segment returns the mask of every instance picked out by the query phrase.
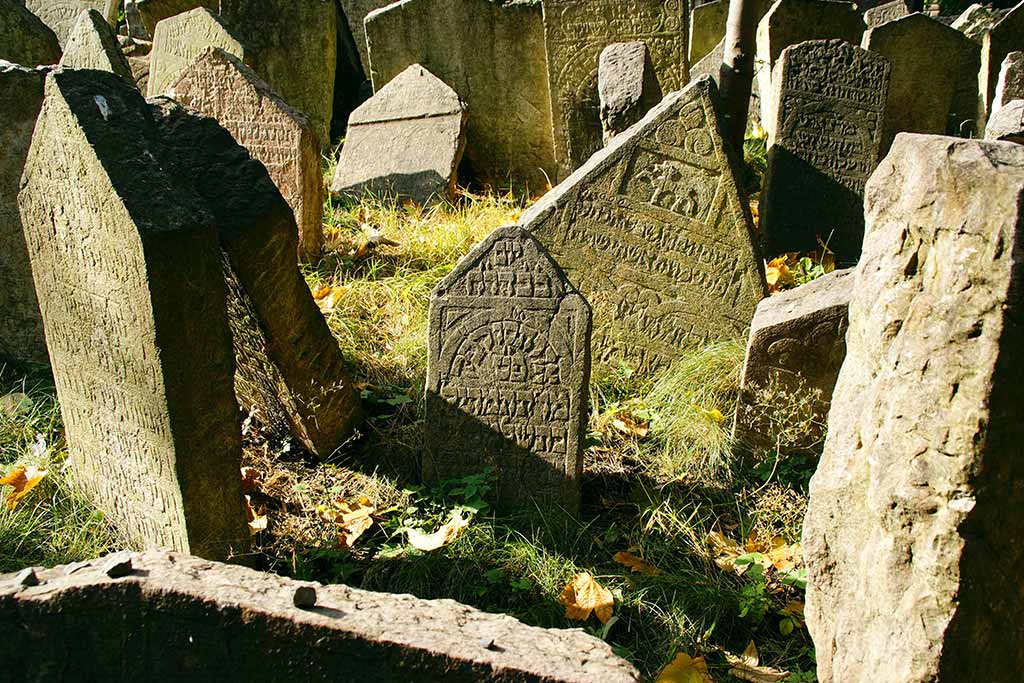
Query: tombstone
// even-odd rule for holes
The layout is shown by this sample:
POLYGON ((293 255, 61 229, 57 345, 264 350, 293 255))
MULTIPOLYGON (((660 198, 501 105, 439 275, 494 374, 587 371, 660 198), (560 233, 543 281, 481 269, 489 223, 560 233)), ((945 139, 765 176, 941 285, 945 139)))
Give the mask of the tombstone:
POLYGON ((1012 51, 1024 51, 1024 1, 1022 1, 994 25, 991 30, 984 34, 981 52, 981 69, 978 78, 980 97, 978 118, 980 122, 979 130, 983 130, 986 122, 994 107, 995 92, 1002 63, 1012 51))
POLYGON ((94 69, 112 72, 124 78, 131 83, 135 83, 131 68, 122 52, 114 32, 97 10, 86 10, 81 13, 77 22, 65 42, 64 50, 59 66, 78 69, 94 69))
POLYGON ((413 64, 353 112, 349 119, 349 127, 330 189, 332 195, 357 198, 366 193, 393 198, 398 201, 410 200, 423 205, 453 197, 457 179, 456 171, 465 145, 466 108, 456 93, 422 66, 413 64))
POLYGON ((790 451, 801 450, 819 455, 833 389, 844 358, 848 307, 853 279, 850 270, 835 271, 794 289, 764 299, 758 305, 752 321, 741 378, 735 425, 735 437, 749 448, 766 449, 777 447, 777 433, 772 424, 772 414, 783 408, 788 413, 801 412, 794 417, 807 422, 796 441, 783 445, 790 451))
POLYGON ((688 16, 685 3, 656 0, 601 0, 597 2, 582 2, 578 0, 544 0, 544 24, 556 159, 560 181, 585 163, 602 145, 600 106, 597 87, 597 71, 601 50, 611 43, 640 41, 646 44, 655 73, 664 93, 679 90, 689 81, 687 60, 688 16))
POLYGON ((710 78, 699 79, 682 90, 668 95, 637 124, 616 138, 568 179, 547 194, 522 215, 520 224, 540 241, 594 308, 594 360, 609 369, 623 362, 643 372, 666 366, 686 351, 709 340, 744 336, 758 301, 765 295, 763 263, 754 240, 749 206, 739 187, 740 163, 725 146, 714 102, 718 92, 710 78))
POLYGON ((998 19, 992 10, 981 4, 975 4, 971 5, 959 15, 950 26, 960 31, 968 38, 980 45, 986 32, 991 29, 998 19))
POLYGON ((126 37, 148 41, 152 40, 152 33, 146 29, 143 23, 141 15, 138 9, 138 0, 124 0, 123 6, 124 18, 124 25, 126 29, 126 34, 120 33, 118 35, 126 35, 126 37))
POLYGON ((43 100, 44 69, 34 70, 0 61, 0 111, 4 112, 3 143, 0 147, 0 312, 0 365, 5 361, 44 364, 48 362, 45 337, 17 203, 20 181, 32 134, 43 100))
POLYGON ((600 109, 604 143, 641 119, 646 112, 661 100, 662 94, 651 64, 646 47, 642 42, 614 43, 602 51, 599 64, 598 87, 601 104, 600 109))
POLYGON ((220 14, 251 52, 253 70, 271 86, 281 99, 304 114, 311 123, 321 146, 326 146, 330 140, 330 126, 334 97, 334 87, 337 62, 337 10, 332 0, 220 0, 220 14))
POLYGON ((712 51, 719 42, 724 39, 728 14, 728 0, 714 0, 694 7, 690 10, 688 52, 688 64, 693 65, 712 51))
POLYGON ((61 55, 60 45, 54 32, 37 17, 14 0, 0 0, 0 60, 31 67, 42 65, 57 64, 61 55))
POLYGON ((817 649, 818 679, 821 683, 1015 681, 1023 665, 1021 613, 1024 603, 1018 568, 1024 565, 1024 533, 1019 514, 1024 504, 1024 476, 1020 467, 1024 437, 1019 410, 1024 401, 1024 372, 1018 351, 1024 343, 1019 285, 1024 277, 1019 258, 1024 232, 1024 146, 903 133, 868 183, 866 205, 868 231, 850 302, 847 356, 835 387, 824 454, 811 481, 802 545, 808 572, 806 622, 817 649))
POLYGON ((885 109, 880 156, 885 155, 898 132, 944 134, 961 119, 970 117, 966 107, 956 102, 956 95, 961 85, 972 91, 977 83, 978 54, 977 45, 955 30, 923 14, 916 13, 868 30, 864 35, 862 47, 887 59, 892 68, 885 109))
POLYGON ((776 108, 773 85, 774 70, 784 50, 788 47, 805 41, 829 39, 839 39, 859 46, 865 27, 864 20, 852 3, 817 0, 776 0, 758 25, 756 37, 756 77, 760 95, 761 121, 768 135, 768 145, 772 144, 776 128, 772 115, 776 108))
POLYGON ((364 23, 366 16, 372 11, 392 4, 393 0, 340 0, 341 6, 352 36, 366 78, 370 78, 370 60, 367 48, 367 41, 364 23))
POLYGON ((1002 63, 995 93, 993 112, 997 111, 1003 106, 1013 100, 1024 99, 1024 52, 1015 51, 1009 53, 1002 63))
MULTIPOLYGON (((717 83, 720 77, 720 69, 724 60, 724 37, 712 51, 695 64, 690 65, 690 78, 692 82, 703 76, 708 76, 717 83)), ((751 83, 751 98, 748 108, 748 127, 753 128, 761 125, 760 112, 760 96, 757 79, 755 77, 751 83)))
POLYGON ((995 141, 999 140, 1024 144, 1024 99, 1018 99, 1007 103, 993 114, 986 128, 986 140, 995 141))
POLYGON ((768 166, 760 205, 763 252, 769 258, 784 252, 810 250, 825 242, 841 264, 852 265, 859 257, 864 229, 862 203, 865 182, 877 164, 882 141, 885 110, 891 68, 886 58, 838 40, 804 42, 784 50, 772 79, 777 91, 772 96, 777 108, 771 119, 777 122, 777 132, 768 152, 768 166))
MULTIPOLYGON (((331 118, 330 139, 332 143, 344 137, 348 119, 352 111, 372 95, 372 87, 368 77, 369 65, 363 66, 349 23, 345 20, 340 0, 333 0, 338 14, 336 25, 336 40, 337 48, 334 90, 331 118)), ((360 35, 365 53, 365 36, 360 22, 360 35)))
POLYGON ((457 92, 472 113, 467 125, 466 170, 477 182, 497 188, 526 185, 534 194, 543 192, 556 174, 547 70, 540 4, 520 3, 504 4, 483 0, 403 0, 369 13, 364 21, 371 75, 375 92, 412 64, 420 64, 457 92))
POLYGON ((911 10, 907 5, 905 0, 893 0, 893 1, 873 7, 864 12, 863 17, 866 26, 869 30, 911 14, 911 10))
POLYGON ((251 59, 245 46, 225 24, 222 19, 203 6, 161 21, 156 26, 150 58, 150 68, 147 87, 148 98, 163 94, 188 66, 208 47, 218 47, 247 63, 251 59))
POLYGON ((236 359, 235 392, 242 409, 257 413, 263 427, 282 435, 286 429, 312 454, 326 459, 352 435, 360 417, 359 397, 348 376, 344 359, 299 270, 296 258, 298 232, 291 208, 277 190, 266 168, 212 119, 195 116, 170 99, 160 99, 157 124, 167 149, 165 164, 191 180, 194 194, 203 202, 218 231, 228 292, 227 305, 236 359))
POLYGON ((316 262, 320 258, 323 242, 323 212, 324 192, 319 142, 306 117, 288 106, 248 67, 235 57, 217 47, 209 47, 169 86, 168 95, 185 106, 217 120, 234 138, 264 165, 281 194, 292 208, 298 230, 298 258, 306 262, 316 262))
POLYGON ((22 4, 53 30, 62 46, 65 42, 78 19, 82 11, 92 9, 97 10, 112 27, 117 26, 120 7, 120 0, 26 0, 22 4))
POLYGON ((130 67, 136 87, 143 93, 147 93, 151 61, 150 56, 152 49, 152 42, 126 36, 118 36, 122 51, 130 67))
POLYGON ((433 289, 430 302, 429 349, 426 394, 424 480, 439 481, 480 473, 489 466, 495 469, 498 508, 505 510, 536 504, 546 507, 562 507, 574 514, 579 510, 589 380, 591 315, 589 306, 536 239, 520 227, 499 228, 478 245, 433 289))
POLYGON ((219 0, 135 0, 135 5, 145 32, 150 36, 155 36, 156 27, 159 22, 172 17, 203 6, 216 15, 219 10, 219 0))
POLYGON ((169 169, 149 108, 133 86, 114 74, 96 71, 64 70, 47 77, 44 103, 27 158, 19 205, 66 434, 72 481, 135 546, 168 547, 217 560, 248 549, 248 535, 239 473, 241 454, 239 413, 232 386, 233 362, 217 236, 211 219, 182 175, 169 169))

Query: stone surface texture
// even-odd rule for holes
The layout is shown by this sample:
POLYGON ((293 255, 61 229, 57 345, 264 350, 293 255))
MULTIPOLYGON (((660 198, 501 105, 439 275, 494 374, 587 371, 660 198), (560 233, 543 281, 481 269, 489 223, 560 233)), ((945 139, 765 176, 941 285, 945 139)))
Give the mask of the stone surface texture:
POLYGON ((61 54, 60 44, 55 33, 33 13, 14 0, 0 0, 0 59, 16 64, 31 67, 54 64, 59 61, 61 54))
POLYGON ((83 10, 91 9, 98 10, 112 28, 117 25, 120 6, 120 0, 25 0, 24 6, 39 18, 54 31, 62 47, 83 10))
POLYGON ((298 258, 306 263, 319 261, 323 244, 323 210, 324 194, 320 147, 315 133, 305 116, 283 102, 269 86, 237 58, 215 46, 203 51, 168 88, 168 95, 182 104, 216 120, 245 148, 264 165, 281 194, 292 208, 298 229, 298 258))
POLYGON ((986 129, 986 140, 1002 140, 1024 144, 1024 99, 1011 101, 998 110, 991 118, 986 129))
POLYGON ((421 65, 411 65, 350 115, 348 130, 331 186, 332 195, 359 196, 367 192, 425 204, 453 197, 457 177, 457 168, 465 146, 466 107, 453 90, 421 65))
MULTIPOLYGON (((471 113, 467 126, 466 168, 474 179, 483 184, 501 188, 511 181, 527 185, 532 192, 541 193, 556 176, 544 33, 539 3, 505 3, 488 0, 402 0, 370 13, 364 20, 373 85, 375 92, 411 65, 419 63, 457 92, 471 113)), ((595 51, 593 67, 596 75, 597 55, 595 51)))
POLYGON ((131 68, 122 52, 113 30, 100 13, 95 10, 84 10, 65 42, 63 54, 60 60, 60 66, 69 68, 102 70, 114 73, 124 78, 131 83, 136 83, 131 68))
POLYGON ((150 56, 153 42, 125 36, 119 36, 118 41, 132 71, 132 76, 137 88, 143 93, 147 93, 150 68, 150 56))
POLYGON ((983 130, 989 116, 993 111, 996 91, 1001 65, 1010 53, 1016 51, 1024 51, 1024 0, 1005 15, 983 36, 981 52, 981 63, 978 84, 980 94, 978 116, 980 124, 978 129, 983 130))
POLYGON ((1020 466, 1024 441, 1018 410, 1024 400, 1024 370, 1017 352, 1024 340, 1021 324, 1022 246, 1024 231, 1024 146, 902 133, 869 182, 865 202, 868 226, 864 253, 856 271, 850 307, 847 356, 835 388, 824 455, 812 480, 802 546, 808 567, 807 625, 815 643, 820 683, 1016 681, 1024 661, 1022 652, 1024 591, 1016 573, 1024 561, 1024 531, 1018 514, 1024 502, 1024 478, 1020 466))
POLYGON ((495 468, 498 507, 507 511, 528 506, 561 507, 575 514, 579 508, 589 384, 591 313, 589 306, 536 239, 520 227, 499 228, 475 247, 435 288, 431 295, 426 393, 424 480, 437 481, 458 478, 495 468))
POLYGON ((367 47, 366 33, 364 23, 366 16, 372 11, 392 4, 395 0, 340 0, 343 12, 359 55, 360 61, 366 77, 370 78, 370 59, 367 47))
POLYGON ((688 48, 688 64, 695 64, 706 55, 713 51, 717 44, 724 39, 728 14, 728 0, 714 0, 694 7, 690 12, 688 48))
POLYGON ((646 112, 661 100, 662 94, 645 46, 642 42, 615 43, 602 50, 599 63, 598 87, 601 106, 600 111, 603 135, 605 142, 641 119, 646 112))
POLYGON ((212 221, 180 174, 172 171, 148 106, 133 85, 109 72, 64 70, 47 77, 44 101, 25 166, 19 205, 67 439, 72 481, 132 543, 145 548, 168 547, 219 559, 247 549, 249 540, 239 472, 241 454, 239 413, 232 388, 233 362, 219 251, 212 221))
POLYGON ((155 29, 152 49, 149 56, 150 64, 146 96, 151 97, 163 94, 188 66, 208 47, 218 47, 246 63, 250 63, 250 57, 246 48, 233 32, 229 30, 221 18, 203 6, 160 21, 155 29))
POLYGON ((486 613, 449 600, 425 600, 406 595, 369 592, 341 585, 321 586, 174 553, 151 552, 131 555, 132 572, 118 579, 108 578, 98 560, 38 571, 39 586, 21 586, 12 574, 0 576, 0 621, 6 629, 0 648, 12 680, 214 680, 235 683, 263 680, 299 681, 362 680, 384 683, 476 683, 480 681, 511 683, 636 683, 640 677, 634 668, 614 654, 608 645, 578 629, 545 629, 527 626, 509 616, 486 613), (299 587, 317 587, 317 605, 307 610, 294 607, 292 600, 299 587))
POLYGON ((763 264, 754 239, 749 206, 738 185, 739 163, 725 147, 714 103, 717 94, 713 81, 704 77, 676 93, 669 94, 657 107, 524 213, 519 223, 540 240, 594 309, 594 362, 613 368, 623 361, 640 370, 663 367, 693 345, 720 338, 733 338, 744 335, 757 304, 765 294, 763 264))
POLYGON ((954 20, 951 27, 962 32, 967 37, 980 45, 985 32, 991 29, 999 17, 993 13, 991 9, 981 4, 976 3, 971 5, 954 20))
POLYGON ((894 1, 873 7, 864 12, 863 16, 867 29, 875 28, 884 24, 901 18, 911 14, 911 10, 907 5, 905 0, 892 0, 894 1))
POLYGON ((993 107, 993 113, 997 112, 1001 107, 1013 100, 1024 99, 1024 51, 1015 51, 1009 53, 1002 63, 998 80, 993 107))
POLYGON ((219 0, 135 0, 134 4, 136 7, 145 32, 151 37, 155 35, 156 25, 163 20, 203 6, 216 15, 219 11, 219 0))
POLYGON ((772 98, 777 110, 772 116, 778 129, 768 151, 768 166, 761 203, 762 245, 767 258, 784 252, 816 249, 819 241, 826 242, 841 264, 854 264, 860 253, 863 234, 862 188, 878 162, 891 68, 887 59, 840 40, 808 41, 785 49, 772 80, 776 90, 772 98))

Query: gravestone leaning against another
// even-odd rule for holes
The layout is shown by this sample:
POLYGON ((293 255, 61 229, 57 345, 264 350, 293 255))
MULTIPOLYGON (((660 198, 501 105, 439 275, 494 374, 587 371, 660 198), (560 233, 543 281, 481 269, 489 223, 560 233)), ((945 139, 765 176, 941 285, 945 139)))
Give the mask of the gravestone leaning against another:
POLYGON ((135 4, 145 32, 151 37, 155 36, 156 26, 160 21, 200 7, 205 7, 213 13, 219 12, 219 0, 135 0, 135 4))
POLYGON ((22 4, 53 30, 63 47, 81 12, 85 10, 93 9, 99 12, 111 27, 115 27, 118 22, 118 17, 121 4, 120 0, 26 0, 22 4))
POLYGON ((429 352, 426 392, 424 479, 435 481, 481 473, 488 465, 496 470, 498 507, 507 510, 534 503, 547 507, 562 506, 574 514, 579 510, 583 436, 585 431, 590 363, 590 308, 539 243, 528 232, 518 227, 499 228, 473 249, 432 291, 430 307, 429 352))
POLYGON ((59 61, 61 54, 60 44, 54 32, 38 18, 15 0, 0 0, 0 60, 30 67, 55 64, 59 61))
POLYGON ((59 66, 78 69, 94 69, 112 72, 124 78, 131 83, 135 83, 131 68, 122 52, 114 31, 97 10, 87 10, 82 12, 65 43, 64 50, 59 66))
POLYGON ((147 84, 147 97, 153 97, 162 94, 197 57, 208 47, 219 47, 247 64, 251 59, 244 45, 219 17, 204 7, 201 7, 160 21, 155 29, 152 49, 149 56, 150 68, 147 84))

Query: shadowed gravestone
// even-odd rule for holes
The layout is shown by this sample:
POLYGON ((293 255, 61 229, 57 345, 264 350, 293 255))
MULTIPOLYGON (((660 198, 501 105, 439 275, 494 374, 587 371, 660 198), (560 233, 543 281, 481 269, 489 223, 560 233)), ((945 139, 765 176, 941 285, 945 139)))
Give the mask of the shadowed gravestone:
POLYGON ((131 83, 135 82, 131 68, 122 52, 115 35, 100 13, 95 10, 86 10, 81 13, 65 44, 59 66, 80 69, 94 69, 112 72, 124 78, 131 83))
POLYGON ((152 49, 149 56, 150 68, 147 86, 148 97, 163 94, 188 66, 208 47, 218 47, 246 63, 250 63, 250 56, 246 48, 233 32, 229 30, 222 19, 203 6, 158 22, 155 30, 152 49))
POLYGON ((53 30, 61 44, 64 45, 82 11, 93 9, 99 12, 111 27, 117 26, 121 0, 25 0, 24 6, 38 17, 53 30))
POLYGON ((1013 100, 1024 99, 1024 52, 1016 51, 1008 54, 1002 64, 996 90, 994 105, 995 111, 1013 100))
POLYGON ((54 32, 38 18, 15 0, 0 0, 0 60, 31 67, 42 65, 57 64, 61 55, 60 44, 54 32))
POLYGON ((339 0, 346 19, 361 62, 365 77, 370 78, 370 60, 366 45, 366 34, 364 24, 365 17, 372 11, 389 5, 394 0, 339 0))
POLYGON ((979 130, 984 129, 984 124, 995 108, 995 96, 1001 65, 1011 52, 1024 50, 1024 0, 1003 17, 987 32, 983 34, 981 54, 981 68, 978 81, 980 94, 978 117, 980 122, 979 130))
POLYGON ((971 4, 950 26, 959 31, 972 41, 980 45, 983 40, 984 33, 990 29, 995 24, 999 17, 993 13, 992 9, 981 4, 971 4))
POLYGON ((429 347, 426 397, 424 478, 433 481, 464 477, 493 466, 497 477, 497 499, 500 509, 515 509, 534 501, 544 507, 561 506, 572 512, 578 511, 590 364, 590 308, 535 239, 520 227, 500 228, 475 247, 431 293, 429 347))

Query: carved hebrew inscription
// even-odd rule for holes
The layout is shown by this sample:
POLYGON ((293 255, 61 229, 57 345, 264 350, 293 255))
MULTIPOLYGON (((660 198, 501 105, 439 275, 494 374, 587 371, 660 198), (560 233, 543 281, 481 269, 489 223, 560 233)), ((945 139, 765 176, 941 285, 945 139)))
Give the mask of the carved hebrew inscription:
POLYGON ((247 58, 242 44, 229 33, 220 19, 203 7, 160 21, 155 31, 150 60, 150 71, 147 96, 152 97, 162 94, 175 81, 182 71, 208 47, 216 46, 245 62, 247 58))

